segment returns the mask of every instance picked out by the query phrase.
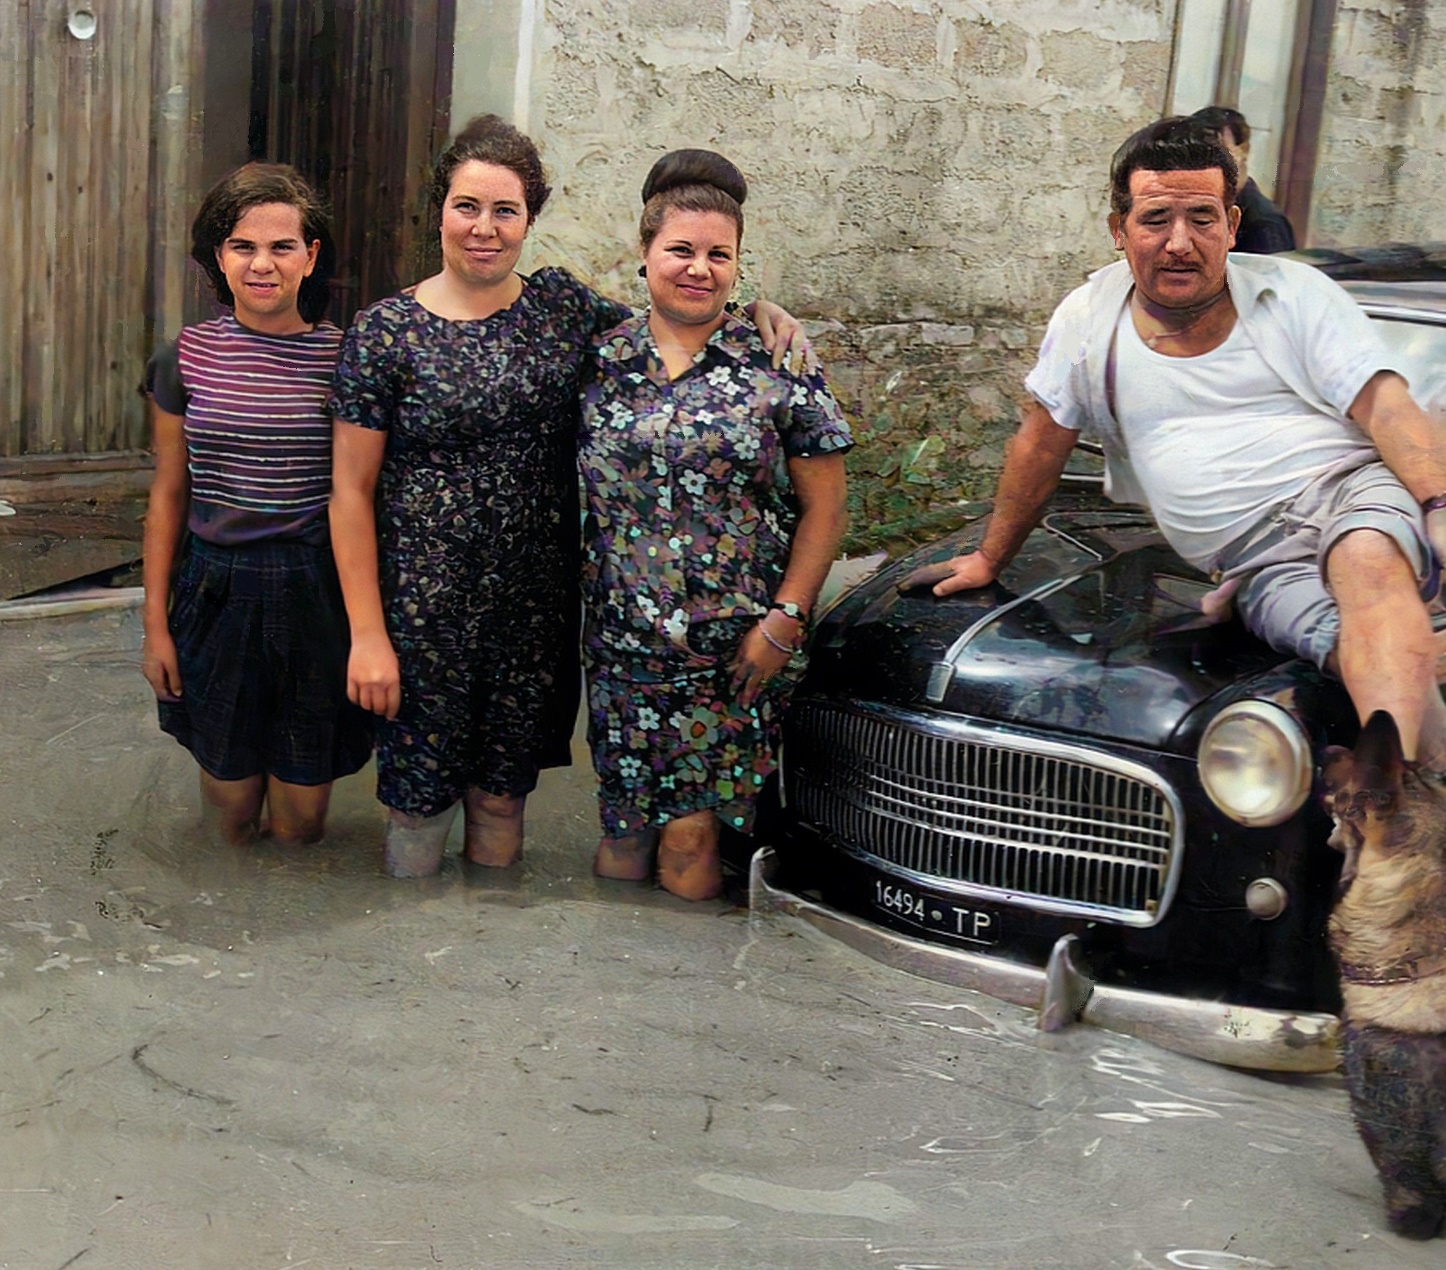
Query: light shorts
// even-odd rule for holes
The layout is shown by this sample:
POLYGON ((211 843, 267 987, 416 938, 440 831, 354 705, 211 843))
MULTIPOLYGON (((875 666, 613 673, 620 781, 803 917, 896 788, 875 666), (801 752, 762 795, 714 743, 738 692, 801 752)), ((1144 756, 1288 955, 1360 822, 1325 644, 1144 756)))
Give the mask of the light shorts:
POLYGON ((1238 547, 1229 549, 1221 567, 1225 575, 1246 577, 1234 599, 1241 618, 1254 634, 1277 649, 1308 658, 1323 668, 1339 637, 1338 607, 1325 582, 1326 558, 1343 536, 1358 529, 1373 529, 1392 538, 1411 567, 1426 599, 1436 592, 1439 576, 1419 505, 1384 463, 1378 461, 1342 474, 1320 478, 1293 501, 1275 508, 1267 522, 1238 547))

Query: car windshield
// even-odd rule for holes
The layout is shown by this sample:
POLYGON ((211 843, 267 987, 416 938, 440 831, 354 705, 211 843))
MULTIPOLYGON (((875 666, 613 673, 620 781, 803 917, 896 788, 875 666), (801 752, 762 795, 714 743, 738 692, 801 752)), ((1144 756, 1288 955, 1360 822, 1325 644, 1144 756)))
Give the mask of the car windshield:
POLYGON ((1446 325, 1389 318, 1376 318, 1376 327, 1393 355, 1393 363, 1409 383, 1413 397, 1421 406, 1437 417, 1446 419, 1446 325))

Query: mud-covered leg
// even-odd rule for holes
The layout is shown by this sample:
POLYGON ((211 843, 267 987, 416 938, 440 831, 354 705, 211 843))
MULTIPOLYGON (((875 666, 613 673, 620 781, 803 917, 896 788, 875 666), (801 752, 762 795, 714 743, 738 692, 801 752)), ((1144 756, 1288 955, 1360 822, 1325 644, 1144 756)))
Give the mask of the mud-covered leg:
POLYGON ((600 839, 593 865, 593 873, 599 877, 617 880, 644 881, 652 878, 659 834, 656 829, 649 828, 624 836, 605 836, 600 839))
POLYGON ((230 845, 242 845, 253 840, 258 834, 261 811, 266 791, 266 777, 260 774, 240 780, 221 780, 202 770, 200 774, 200 788, 203 806, 203 817, 208 827, 230 845))
POLYGON ((681 898, 699 900, 714 898, 722 892, 722 872, 719 846, 720 832, 716 816, 710 811, 692 814, 666 823, 659 832, 658 879, 662 887, 681 898))
POLYGON ((391 809, 384 843, 384 869, 390 876, 398 878, 416 878, 434 875, 440 871, 445 846, 456 812, 455 805, 437 815, 425 818, 409 816, 391 809))
POLYGON ((486 867, 506 868, 521 858, 523 849, 525 797, 494 794, 472 787, 465 794, 465 854, 469 861, 486 867))
POLYGON ((274 778, 268 778, 266 795, 268 836, 282 845, 295 846, 316 844, 324 837, 326 819, 332 788, 331 783, 317 786, 302 786, 280 781, 274 778))

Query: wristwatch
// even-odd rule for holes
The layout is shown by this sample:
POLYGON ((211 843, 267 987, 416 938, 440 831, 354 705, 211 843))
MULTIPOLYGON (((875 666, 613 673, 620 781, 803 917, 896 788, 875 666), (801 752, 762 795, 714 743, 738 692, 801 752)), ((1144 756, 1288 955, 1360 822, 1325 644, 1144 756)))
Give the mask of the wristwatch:
POLYGON ((785 616, 795 621, 807 624, 807 613, 800 605, 790 602, 782 602, 776 601, 771 605, 772 609, 782 612, 785 616))

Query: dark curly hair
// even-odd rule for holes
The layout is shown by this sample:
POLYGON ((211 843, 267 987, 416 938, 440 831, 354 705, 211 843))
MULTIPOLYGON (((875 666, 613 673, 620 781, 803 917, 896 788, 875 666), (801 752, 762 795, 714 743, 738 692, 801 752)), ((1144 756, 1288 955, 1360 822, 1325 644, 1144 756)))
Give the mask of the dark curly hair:
POLYGON ((702 149, 681 149, 666 154, 655 163, 642 187, 643 210, 639 228, 640 243, 646 251, 658 233, 669 211, 717 212, 730 217, 736 225, 740 244, 744 228, 743 204, 747 196, 747 182, 740 170, 722 155, 702 149))
POLYGON ((303 320, 312 324, 324 318, 330 305, 330 281, 336 269, 336 252, 327 212, 319 196, 292 165, 248 163, 223 177, 207 192, 193 222, 191 256, 207 274, 219 303, 234 308, 235 297, 219 265, 217 253, 247 210, 260 204, 280 203, 296 207, 300 215, 305 242, 319 241, 320 247, 312 272, 299 284, 298 309, 303 320))
POLYGON ((547 201, 551 188, 537 147, 533 141, 499 116, 488 114, 472 117, 439 157, 434 167, 430 196, 434 223, 438 223, 456 171, 464 163, 474 161, 507 168, 517 175, 522 184, 529 223, 535 219, 547 201))
POLYGON ((1233 204, 1238 189, 1238 170, 1235 160, 1219 139, 1218 132, 1192 116, 1170 116, 1156 121, 1132 134, 1116 151, 1111 161, 1110 176, 1111 209, 1122 217, 1131 210, 1130 177, 1137 170, 1161 172, 1220 169, 1224 178, 1224 202, 1227 207, 1233 204))

